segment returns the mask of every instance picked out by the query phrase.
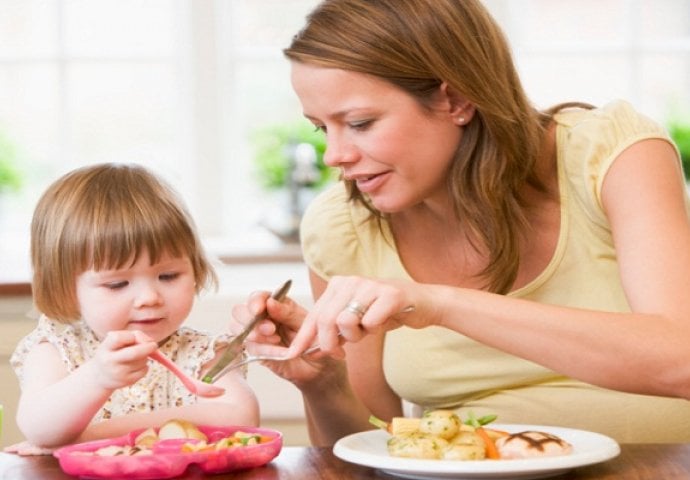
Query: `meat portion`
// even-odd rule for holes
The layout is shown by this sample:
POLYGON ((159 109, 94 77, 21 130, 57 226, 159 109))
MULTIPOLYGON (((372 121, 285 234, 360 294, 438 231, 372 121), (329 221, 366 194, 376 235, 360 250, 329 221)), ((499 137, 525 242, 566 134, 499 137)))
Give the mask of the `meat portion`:
POLYGON ((496 446, 500 455, 500 459, 516 459, 565 455, 572 452, 572 445, 557 436, 548 433, 536 431, 523 431, 499 438, 496 442, 496 446))

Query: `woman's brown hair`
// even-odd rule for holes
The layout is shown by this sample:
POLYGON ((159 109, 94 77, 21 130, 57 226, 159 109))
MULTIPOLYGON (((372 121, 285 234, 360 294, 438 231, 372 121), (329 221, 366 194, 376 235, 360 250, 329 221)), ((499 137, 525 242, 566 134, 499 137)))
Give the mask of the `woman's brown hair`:
MULTIPOLYGON (((488 264, 482 272, 489 290, 500 293, 509 291, 517 276, 521 238, 528 227, 525 217, 526 204, 520 193, 527 183, 538 189, 544 188, 535 171, 535 163, 541 151, 546 126, 551 116, 533 107, 524 91, 512 59, 509 46, 500 28, 479 0, 325 0, 310 13, 305 26, 283 52, 290 60, 375 75, 404 90, 417 99, 424 108, 430 108, 432 96, 444 82, 476 106, 476 113, 465 127, 463 138, 448 173, 447 186, 454 203, 455 212, 474 247, 488 254, 488 264)), ((351 181, 347 185, 352 200, 368 203, 351 181)))
POLYGON ((193 221, 182 201, 169 185, 141 166, 109 163, 85 167, 69 172, 51 185, 40 198, 34 213, 31 226, 31 259, 33 271, 32 285, 34 301, 39 311, 52 318, 66 323, 79 319, 80 315, 76 294, 76 277, 90 268, 97 270, 120 268, 134 263, 144 251, 148 253, 151 263, 156 263, 165 253, 177 257, 188 256, 194 269, 197 293, 206 286, 217 286, 216 273, 207 258, 197 235, 193 221))

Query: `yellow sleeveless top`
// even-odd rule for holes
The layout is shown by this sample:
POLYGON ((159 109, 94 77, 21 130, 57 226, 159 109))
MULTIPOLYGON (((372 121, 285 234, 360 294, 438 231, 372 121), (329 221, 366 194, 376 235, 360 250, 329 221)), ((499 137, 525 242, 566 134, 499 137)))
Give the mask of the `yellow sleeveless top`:
MULTIPOLYGON (((690 401, 622 393, 597 387, 563 376, 536 364, 485 346, 458 333, 437 326, 419 330, 401 328, 387 333, 384 354, 384 370, 388 382, 400 397, 423 408, 455 408, 461 412, 470 410, 477 415, 496 413, 500 423, 556 425, 595 431, 609 435, 621 442, 690 442, 690 401)), ((618 154, 637 141, 650 138, 670 140, 662 126, 637 113, 627 102, 617 101, 595 110, 568 110, 557 114, 557 150, 561 212, 561 229, 555 253, 545 270, 530 283, 508 295, 544 303, 617 312, 630 311, 621 284, 609 225, 601 203, 601 186, 606 173, 618 154)), ((302 248, 307 265, 325 280, 335 275, 358 275, 382 278, 410 278, 400 260, 387 225, 372 221, 367 210, 348 201, 344 185, 340 182, 321 194, 308 207, 301 225, 302 248)))

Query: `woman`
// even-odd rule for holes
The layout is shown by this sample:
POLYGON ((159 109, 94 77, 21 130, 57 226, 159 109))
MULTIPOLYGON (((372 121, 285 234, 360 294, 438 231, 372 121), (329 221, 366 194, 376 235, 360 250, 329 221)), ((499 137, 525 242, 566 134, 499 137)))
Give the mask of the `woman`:
POLYGON ((502 423, 553 424, 603 432, 625 443, 690 441, 690 297, 683 291, 690 282, 690 226, 678 153, 664 130, 620 100, 597 109, 572 103, 541 112, 532 106, 522 88, 502 32, 478 0, 328 0, 317 6, 285 52, 292 64, 292 82, 307 118, 327 134, 325 163, 341 170, 343 180, 311 203, 300 233, 316 302, 309 313, 291 302, 280 304, 258 294, 235 313, 239 322, 266 305, 274 323, 264 323, 252 337, 256 351, 276 353, 282 340, 295 360, 269 366, 293 383, 302 391, 313 443, 327 445, 347 434, 367 429, 369 413, 385 419, 402 414, 401 399, 424 408, 452 408, 481 415, 494 412, 502 423), (299 356, 311 343, 319 343, 323 354, 299 356))

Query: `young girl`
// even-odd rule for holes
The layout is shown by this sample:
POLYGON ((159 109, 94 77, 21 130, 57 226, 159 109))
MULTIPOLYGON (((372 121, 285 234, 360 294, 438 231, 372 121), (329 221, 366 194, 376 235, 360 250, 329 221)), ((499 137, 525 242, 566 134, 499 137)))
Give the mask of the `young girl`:
POLYGON ((38 447, 51 448, 70 443, 120 435, 138 428, 156 426, 171 418, 184 418, 196 424, 232 424, 253 426, 258 424, 258 404, 241 371, 230 372, 215 383, 226 391, 216 398, 200 398, 189 392, 171 372, 147 358, 157 347, 191 376, 199 378, 228 343, 227 335, 210 335, 182 326, 192 307, 195 295, 207 286, 215 286, 218 278, 204 253, 187 210, 172 189, 142 167, 131 165, 105 164, 78 169, 62 177, 45 191, 35 210, 31 228, 32 285, 35 304, 41 314, 37 328, 21 340, 11 359, 22 389, 16 422, 28 441, 7 449, 19 453, 38 453, 38 447), (137 342, 141 331, 154 341, 137 342))

